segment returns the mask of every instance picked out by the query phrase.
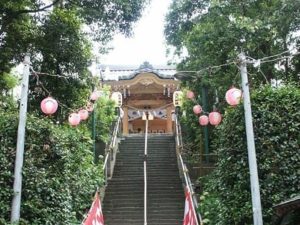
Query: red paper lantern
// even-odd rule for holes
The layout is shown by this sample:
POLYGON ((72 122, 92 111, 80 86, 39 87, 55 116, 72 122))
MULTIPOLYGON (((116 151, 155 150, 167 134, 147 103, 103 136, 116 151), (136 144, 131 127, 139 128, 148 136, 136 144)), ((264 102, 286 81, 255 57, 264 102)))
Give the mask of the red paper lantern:
POLYGON ((40 105, 42 112, 48 115, 54 114, 57 111, 58 105, 57 101, 51 97, 46 97, 48 98, 43 99, 40 105))
POLYGON ((202 111, 202 107, 199 105, 195 105, 193 108, 193 112, 197 115, 201 113, 202 111))
POLYGON ((210 113, 209 114, 209 120, 210 124, 215 126, 220 124, 220 123, 222 119, 222 117, 220 113, 218 112, 212 112, 210 113))
POLYGON ((208 116, 204 115, 203 115, 199 117, 199 123, 201 126, 205 126, 208 125, 209 121, 209 120, 208 116))
POLYGON ((228 104, 232 106, 235 106, 239 104, 242 97, 242 91, 240 89, 234 88, 229 89, 226 93, 225 98, 228 104))
POLYGON ((187 91, 186 97, 189 99, 193 99, 194 97, 194 93, 191 91, 187 91))
POLYGON ((80 122, 81 121, 80 116, 78 113, 71 113, 69 116, 68 120, 70 124, 70 125, 75 126, 77 126, 80 122))
POLYGON ((89 114, 87 110, 86 109, 82 109, 77 113, 80 115, 80 119, 82 120, 86 120, 88 118, 89 114))

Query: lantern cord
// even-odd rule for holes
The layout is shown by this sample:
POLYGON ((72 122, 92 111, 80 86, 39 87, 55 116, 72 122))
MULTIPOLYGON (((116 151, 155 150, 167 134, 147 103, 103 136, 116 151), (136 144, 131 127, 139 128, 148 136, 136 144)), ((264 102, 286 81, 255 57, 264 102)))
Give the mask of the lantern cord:
MULTIPOLYGON (((295 46, 293 49, 285 51, 282 52, 277 54, 261 58, 262 59, 255 59, 249 56, 247 56, 248 61, 246 62, 250 64, 254 64, 258 63, 261 64, 266 63, 280 61, 286 59, 288 59, 295 56, 300 55, 300 52, 296 49, 299 48, 300 48, 300 46, 295 46), (292 51, 297 51, 294 53, 292 53, 292 51), (290 55, 285 55, 285 54, 289 54, 290 55)), ((198 70, 190 70, 184 71, 186 70, 178 71, 176 72, 179 73, 194 73, 198 74, 209 70, 211 75, 212 69, 217 69, 228 66, 233 65, 237 65, 237 60, 232 60, 227 63, 214 66, 209 66, 205 68, 198 70)))
POLYGON ((217 69, 228 66, 232 65, 236 63, 235 61, 232 61, 224 64, 223 64, 215 66, 210 66, 208 67, 197 71, 197 73, 200 73, 208 70, 208 72, 209 70, 211 75, 212 69, 217 69))
POLYGON ((286 59, 290 59, 294 56, 300 55, 300 52, 297 52, 297 53, 287 56, 279 58, 267 60, 266 61, 262 61, 261 63, 265 63, 279 61, 286 59))
MULTIPOLYGON (((39 79, 39 73, 36 73, 36 72, 32 70, 33 74, 36 76, 37 80, 37 85, 39 85, 48 95, 49 96, 53 95, 51 93, 44 85, 39 79)), ((59 105, 63 108, 64 108, 70 111, 74 111, 74 110, 65 105, 58 100, 56 98, 56 100, 58 104, 59 105)))
POLYGON ((31 66, 30 70, 31 69, 34 74, 35 72, 35 75, 44 75, 54 77, 56 77, 68 79, 73 79, 76 77, 61 75, 57 75, 59 74, 55 75, 47 73, 38 72, 34 71, 34 70, 31 66))
MULTIPOLYGON (((273 58, 284 55, 285 54, 290 53, 290 50, 289 50, 282 52, 278 54, 273 55, 261 58, 261 59, 258 60, 263 61, 273 58)), ((246 57, 250 59, 252 60, 256 60, 255 59, 249 56, 246 57)))
POLYGON ((261 64, 266 63, 280 61, 285 59, 289 59, 300 54, 300 52, 296 49, 300 47, 300 46, 297 46, 291 50, 285 51, 281 53, 266 57, 259 59, 255 59, 251 57, 247 56, 248 60, 249 59, 251 60, 246 62, 248 63, 251 64, 258 64, 258 67, 261 64), (292 53, 292 51, 297 51, 294 53, 292 53), (289 55, 285 55, 286 54, 288 54, 289 52, 289 55), (285 56, 283 56, 284 54, 285 56))
POLYGON ((176 72, 178 73, 194 73, 199 74, 206 71, 209 71, 209 75, 210 74, 212 73, 212 69, 217 69, 228 66, 232 65, 236 63, 236 61, 230 61, 230 62, 223 64, 215 66, 211 66, 198 70, 191 70, 185 71, 186 70, 178 71, 176 72))
MULTIPOLYGON (((74 77, 65 76, 61 75, 53 75, 48 73, 36 72, 31 66, 30 70, 31 69, 37 80, 36 84, 41 86, 44 91, 50 96, 51 94, 51 92, 47 89, 45 87, 41 81, 40 82, 39 75, 45 75, 49 76, 62 78, 69 79, 73 79, 74 77)), ((75 111, 75 110, 68 107, 57 100, 56 100, 61 107, 62 105, 62 107, 67 109, 71 111, 75 111)), ((87 100, 87 104, 91 102, 88 96, 87 100)))
POLYGON ((267 84, 269 84, 269 82, 266 76, 263 72, 259 66, 258 71, 259 72, 260 72, 264 78, 267 84))
MULTIPOLYGON (((63 108, 68 109, 70 111, 74 111, 74 110, 65 105, 58 100, 56 98, 56 100, 58 104, 59 105, 63 108)), ((47 92, 48 95, 51 96, 51 92, 46 88, 45 87, 41 81, 40 83, 39 83, 42 88, 45 92, 47 92)))

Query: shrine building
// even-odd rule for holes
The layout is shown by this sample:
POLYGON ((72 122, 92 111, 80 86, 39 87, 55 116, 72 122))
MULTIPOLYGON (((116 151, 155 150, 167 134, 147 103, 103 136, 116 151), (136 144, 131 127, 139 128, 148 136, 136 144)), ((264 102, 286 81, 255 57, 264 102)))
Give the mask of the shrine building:
POLYGON ((103 83, 110 86, 112 92, 120 92, 123 98, 122 107, 124 114, 122 120, 122 129, 123 135, 136 134, 145 132, 145 122, 143 119, 143 115, 149 115, 149 124, 148 133, 157 134, 163 133, 168 134, 173 134, 173 128, 175 108, 173 104, 173 92, 179 89, 180 81, 174 77, 176 71, 175 67, 169 66, 158 66, 155 68, 146 62, 138 68, 122 66, 107 66, 101 71, 104 76, 104 81, 103 83))

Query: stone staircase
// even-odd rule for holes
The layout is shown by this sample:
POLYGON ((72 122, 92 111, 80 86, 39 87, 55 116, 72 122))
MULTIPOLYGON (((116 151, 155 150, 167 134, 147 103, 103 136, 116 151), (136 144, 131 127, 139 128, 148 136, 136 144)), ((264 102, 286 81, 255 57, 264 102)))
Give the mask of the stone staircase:
MULTIPOLYGON (((103 212, 106 225, 144 225, 144 176, 143 172, 144 142, 144 137, 140 136, 128 137, 120 144, 120 152, 118 153, 113 178, 109 180, 104 199, 103 206, 103 212)), ((148 225, 177 225, 182 224, 184 209, 184 193, 181 180, 179 175, 175 150, 175 141, 173 136, 149 136, 148 143, 148 158, 147 162, 148 184, 148 225)))

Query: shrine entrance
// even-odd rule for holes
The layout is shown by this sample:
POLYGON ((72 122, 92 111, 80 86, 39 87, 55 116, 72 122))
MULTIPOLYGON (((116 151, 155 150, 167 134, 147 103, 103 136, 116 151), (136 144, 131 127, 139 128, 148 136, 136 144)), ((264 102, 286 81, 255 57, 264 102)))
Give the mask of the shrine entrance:
MULTIPOLYGON (((121 92, 123 97, 123 102, 122 109, 124 113, 123 120, 123 135, 143 133, 145 132, 145 123, 143 120, 143 116, 146 112, 154 118, 149 121, 149 127, 148 132, 154 134, 166 133, 167 134, 173 134, 173 116, 175 109, 173 105, 173 92, 178 90, 180 82, 173 77, 176 71, 174 68, 155 69, 148 65, 148 67, 133 71, 128 74, 129 71, 123 71, 128 75, 120 76, 118 80, 110 81, 106 79, 104 83, 111 86, 111 90, 121 92)), ((111 70, 111 73, 118 72, 120 75, 123 72, 119 70, 111 70)))

